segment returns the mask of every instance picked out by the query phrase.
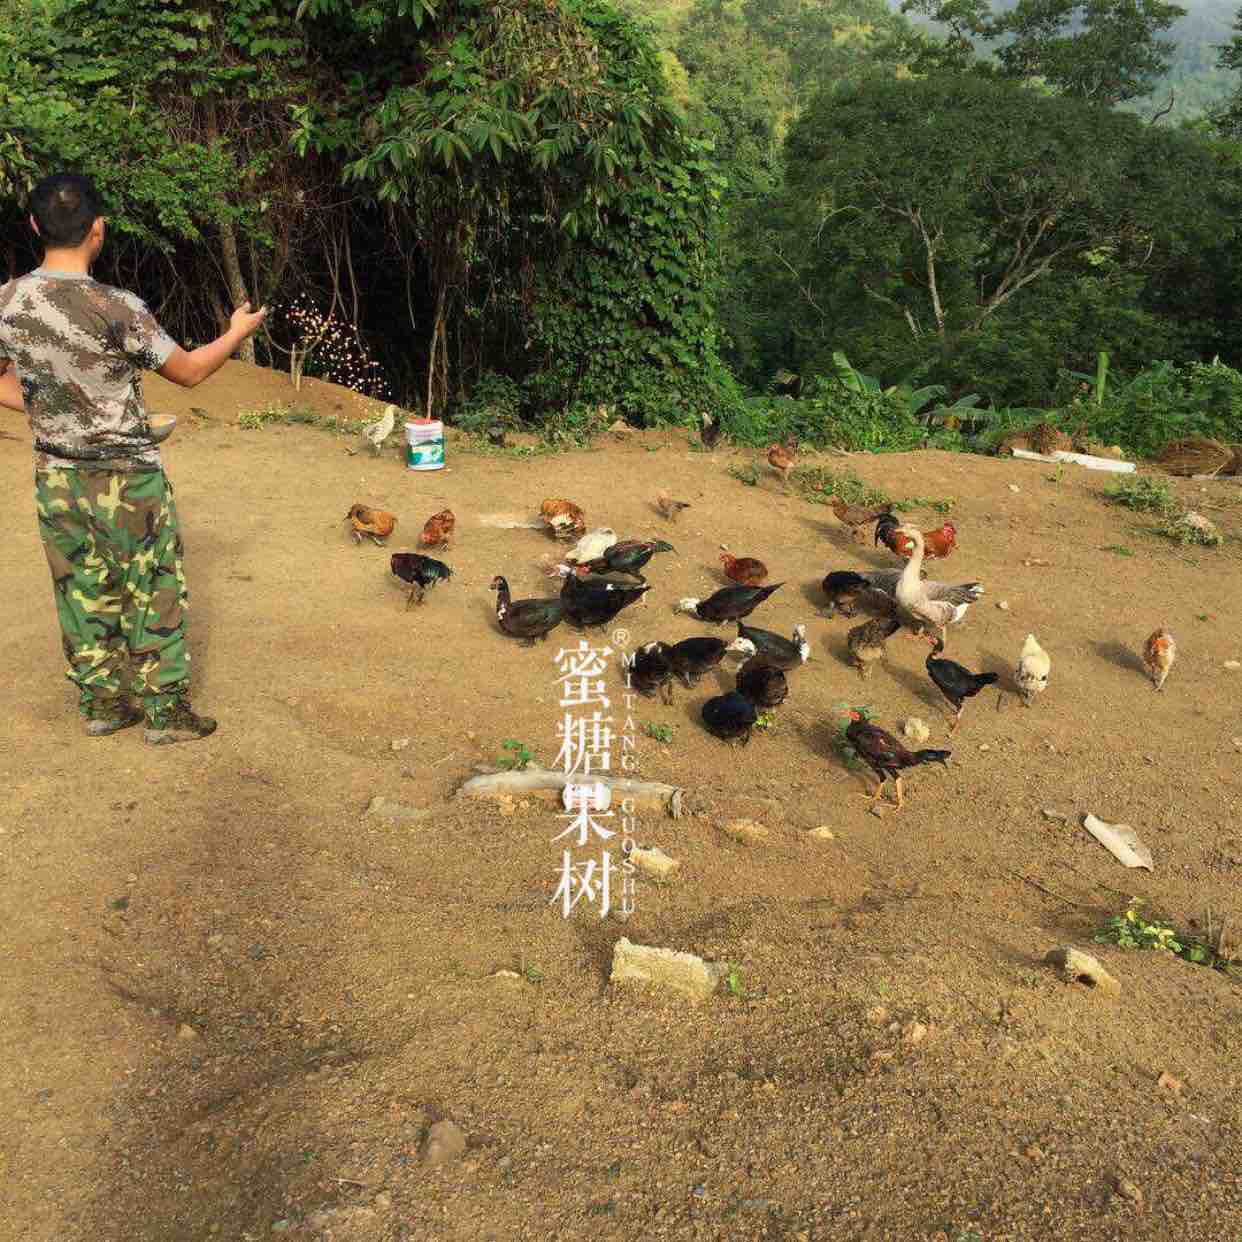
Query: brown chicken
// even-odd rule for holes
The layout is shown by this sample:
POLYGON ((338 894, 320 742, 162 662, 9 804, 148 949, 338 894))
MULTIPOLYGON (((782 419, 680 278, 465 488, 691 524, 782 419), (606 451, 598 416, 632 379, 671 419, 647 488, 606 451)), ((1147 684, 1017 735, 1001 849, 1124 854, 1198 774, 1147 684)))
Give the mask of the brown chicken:
POLYGON ((573 502, 565 499, 546 499, 542 502, 540 511, 551 535, 558 539, 569 541, 581 538, 586 532, 585 512, 573 502))
POLYGON ((1157 690, 1161 690, 1176 658, 1176 643, 1167 625, 1163 625, 1152 633, 1146 641, 1143 651, 1143 662, 1157 690))
POLYGON ((887 781, 891 778, 895 787, 897 810, 901 809, 904 803, 901 772, 908 768, 929 763, 939 763, 947 768, 951 752, 943 749, 921 749, 912 753, 889 733, 865 721, 859 712, 853 710, 850 714, 851 722, 846 731, 846 739, 860 759, 872 769, 879 781, 873 794, 867 794, 873 805, 878 801, 887 781))
POLYGON ((671 520, 675 520, 679 517, 681 510, 690 507, 690 503, 674 499, 667 491, 661 491, 656 500, 657 507, 662 516, 671 520))
POLYGON ((724 545, 720 545, 725 575, 733 581, 745 586, 761 586, 768 575, 768 569, 762 562, 754 558, 739 558, 732 555, 724 545))
POLYGON ((455 517, 450 509, 446 509, 429 518, 423 528, 419 538, 419 544, 424 547, 447 546, 455 527, 455 517))
POLYGON ((833 496, 831 503, 832 511, 840 522, 850 528, 852 536, 860 542, 865 542, 865 529, 884 515, 892 512, 891 505, 878 508, 871 508, 847 505, 839 496, 833 496))
POLYGON ((847 633, 847 646, 852 661, 864 681, 870 678, 873 664, 884 658, 886 641, 901 627, 901 622, 894 613, 852 627, 847 633))
POLYGON ((782 478, 784 485, 788 488, 788 474, 796 464, 797 437, 791 437, 782 443, 777 443, 770 446, 767 451, 767 461, 782 478))
MULTIPOLYGON (((875 533, 875 544, 884 543, 893 553, 908 560, 915 546, 910 538, 898 529, 900 522, 890 513, 885 513, 877 519, 875 533)), ((956 545, 956 528, 952 522, 946 522, 941 527, 922 533, 924 542, 924 559, 944 559, 953 551, 956 545)))
POLYGON ((392 533, 397 523, 395 516, 383 510, 356 504, 349 509, 344 520, 351 522, 353 539, 359 544, 365 535, 379 546, 384 546, 384 542, 392 533))

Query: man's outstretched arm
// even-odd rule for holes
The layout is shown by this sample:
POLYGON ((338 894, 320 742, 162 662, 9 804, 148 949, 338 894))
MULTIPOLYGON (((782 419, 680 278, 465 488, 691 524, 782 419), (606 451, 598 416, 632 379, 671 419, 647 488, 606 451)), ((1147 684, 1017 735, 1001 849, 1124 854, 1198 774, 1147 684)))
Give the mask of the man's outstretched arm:
POLYGON ((214 374, 261 325, 267 314, 266 307, 251 313, 249 301, 233 312, 228 330, 214 341, 187 352, 178 345, 159 369, 159 374, 170 381, 183 387, 192 388, 214 374))

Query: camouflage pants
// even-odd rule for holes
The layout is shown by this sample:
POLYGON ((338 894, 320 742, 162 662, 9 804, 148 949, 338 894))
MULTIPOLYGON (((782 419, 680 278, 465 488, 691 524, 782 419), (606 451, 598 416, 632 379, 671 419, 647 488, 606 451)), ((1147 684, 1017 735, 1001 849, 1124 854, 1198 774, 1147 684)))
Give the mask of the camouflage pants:
POLYGON ((189 659, 183 630, 188 597, 182 565, 182 546, 171 484, 160 469, 130 473, 84 469, 55 469, 36 472, 36 503, 40 532, 51 571, 69 678, 79 689, 79 710, 86 716, 94 705, 129 693, 139 697, 149 722, 160 725, 171 706, 188 691, 189 659))

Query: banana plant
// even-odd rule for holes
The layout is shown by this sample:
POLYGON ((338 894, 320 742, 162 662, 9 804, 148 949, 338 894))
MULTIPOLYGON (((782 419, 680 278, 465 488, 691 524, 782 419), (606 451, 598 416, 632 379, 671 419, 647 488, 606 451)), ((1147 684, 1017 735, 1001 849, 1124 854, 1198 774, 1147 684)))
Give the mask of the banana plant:
POLYGON ((943 385, 934 384, 914 389, 909 377, 883 389, 879 380, 863 373, 853 366, 842 351, 834 351, 833 358, 838 380, 846 387, 857 393, 881 394, 896 398, 903 403, 909 416, 916 416, 931 401, 938 397, 943 397, 947 391, 943 385))
POLYGON ((1109 355, 1104 351, 1099 352, 1097 364, 1097 370, 1095 375, 1071 371, 1067 373, 1074 378, 1084 381, 1093 385, 1094 393, 1094 402, 1097 407, 1101 406, 1104 400, 1109 363, 1109 355))
POLYGON ((832 356, 838 378, 842 384, 853 391, 861 393, 877 393, 882 391, 878 380, 859 371, 850 364, 844 353, 840 351, 834 351, 832 356))

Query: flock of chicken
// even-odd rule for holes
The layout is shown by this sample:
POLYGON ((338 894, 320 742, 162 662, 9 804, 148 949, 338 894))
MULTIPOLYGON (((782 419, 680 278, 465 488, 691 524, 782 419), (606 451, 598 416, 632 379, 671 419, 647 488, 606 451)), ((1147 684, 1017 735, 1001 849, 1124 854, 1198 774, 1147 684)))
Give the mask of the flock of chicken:
MULTIPOLYGON (((924 562, 948 557, 956 547, 957 529, 950 521, 927 533, 899 522, 889 506, 868 510, 833 498, 832 512, 859 540, 872 528, 875 546, 884 545, 905 563, 890 570, 832 570, 822 581, 828 615, 854 616, 859 602, 878 606, 878 615, 848 630, 846 646, 852 663, 864 680, 884 657, 886 641, 901 629, 932 644, 924 665, 929 677, 953 710, 950 735, 959 728, 965 703, 999 678, 995 672, 976 673, 943 656, 948 626, 959 624, 985 588, 978 582, 953 584, 927 579, 924 562)), ((731 641, 701 635, 673 643, 651 641, 635 652, 630 681, 639 692, 671 703, 674 680, 689 690, 729 654, 741 658, 734 689, 705 701, 700 714, 704 725, 717 738, 748 743, 753 728, 765 726, 788 694, 787 674, 810 658, 805 626, 796 626, 791 638, 744 624, 744 619, 785 584, 765 584, 768 568, 755 557, 737 557, 721 544, 723 574, 733 582, 705 598, 682 598, 674 609, 709 624, 736 623, 738 635, 731 641)), ((531 646, 564 623, 583 630, 607 625, 629 606, 644 606, 650 586, 643 572, 655 555, 674 550, 665 540, 619 540, 610 527, 587 532, 584 510, 570 500, 548 498, 541 506, 542 523, 550 536, 572 545, 561 562, 548 565, 544 572, 563 581, 558 596, 515 600, 503 575, 492 578, 499 630, 531 646)), ((924 763, 948 764, 949 749, 909 750, 896 738, 852 710, 845 738, 880 782, 866 795, 876 805, 891 778, 898 810, 904 803, 901 772, 924 763)), ((411 588, 406 607, 423 601, 426 590, 451 577, 451 567, 421 552, 392 554, 390 571, 411 588)), ((1014 680, 1027 707, 1047 686, 1052 662, 1033 634, 1027 635, 1018 658, 1014 680)), ((355 504, 346 515, 356 541, 369 537, 381 547, 397 526, 394 515, 355 504)), ((1142 658, 1157 689, 1161 689, 1176 657, 1176 643, 1165 625, 1148 638, 1142 658)), ((455 526, 454 514, 448 508, 427 519, 419 538, 421 548, 446 548, 455 526)), ((771 445, 767 459, 785 484, 796 459, 795 441, 771 445)), ((661 492, 656 503, 660 513, 672 522, 688 504, 661 492)), ((719 438, 719 426, 704 415, 703 444, 710 450, 719 438)))

